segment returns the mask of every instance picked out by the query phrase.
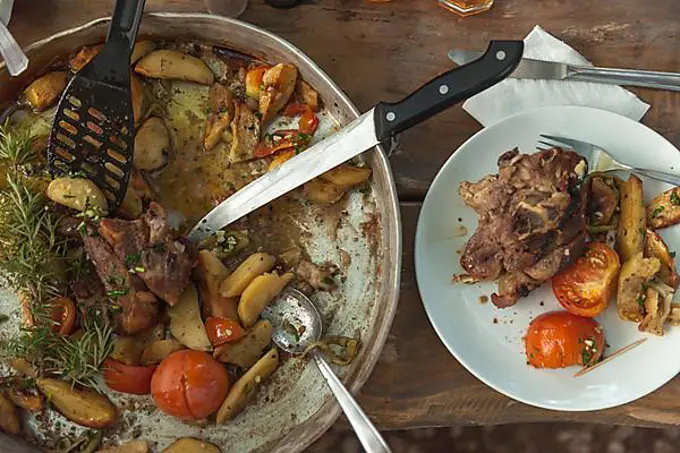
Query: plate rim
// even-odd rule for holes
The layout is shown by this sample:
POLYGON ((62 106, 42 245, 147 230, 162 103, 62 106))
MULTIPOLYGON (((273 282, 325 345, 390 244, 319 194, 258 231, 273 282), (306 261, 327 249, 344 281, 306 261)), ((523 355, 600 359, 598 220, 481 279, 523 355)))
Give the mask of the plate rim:
POLYGON ((419 270, 420 255, 418 251, 419 245, 423 240, 423 213, 433 190, 445 175, 445 170, 454 163, 459 151, 481 136, 490 133, 490 129, 510 121, 516 121, 518 117, 534 115, 543 111, 575 110, 613 117, 637 124, 658 137, 680 153, 680 149, 655 130, 640 121, 636 121, 623 115, 602 109, 584 106, 570 105, 563 105, 559 106, 546 106, 519 112, 491 125, 483 127, 458 146, 442 165, 429 186, 418 216, 414 241, 414 263, 416 284, 423 308, 430 324, 441 342, 452 356, 470 373, 485 385, 497 392, 511 399, 537 408, 565 412, 587 412, 608 409, 625 405, 642 398, 658 390, 680 373, 680 361, 677 362, 675 373, 671 375, 656 387, 651 390, 635 393, 615 403, 589 407, 582 406, 566 407, 532 400, 516 395, 512 390, 503 388, 485 378, 463 358, 447 340, 429 310, 421 287, 419 270))

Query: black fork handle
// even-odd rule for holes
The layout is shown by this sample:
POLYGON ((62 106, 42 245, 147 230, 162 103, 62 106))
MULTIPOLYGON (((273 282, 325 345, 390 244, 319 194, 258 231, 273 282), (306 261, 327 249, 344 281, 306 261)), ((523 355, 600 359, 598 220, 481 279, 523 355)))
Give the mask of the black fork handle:
POLYGON ((145 3, 145 0, 116 0, 112 20, 107 37, 107 43, 110 41, 116 41, 122 43, 131 56, 145 3))
POLYGON ((512 73, 521 60, 523 52, 523 41, 491 41, 486 53, 478 60, 449 71, 432 80, 401 101, 394 103, 378 103, 375 108, 375 119, 377 138, 381 141, 418 124, 454 105, 498 83, 512 73))

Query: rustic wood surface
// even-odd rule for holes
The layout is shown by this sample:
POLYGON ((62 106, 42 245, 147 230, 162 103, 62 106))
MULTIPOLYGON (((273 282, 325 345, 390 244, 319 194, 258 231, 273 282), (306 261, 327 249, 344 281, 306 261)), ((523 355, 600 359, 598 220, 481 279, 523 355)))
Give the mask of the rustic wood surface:
MULTIPOLYGON (((365 0, 307 0, 293 10, 273 10, 261 0, 251 0, 243 19, 271 31, 294 43, 316 61, 362 110, 381 100, 396 100, 430 78, 452 66, 445 56, 449 47, 483 49, 491 38, 519 39, 526 35, 537 23, 569 43, 598 65, 680 71, 680 2, 676 0, 619 0, 612 2, 597 0, 497 0, 493 10, 480 16, 462 19, 436 6, 436 0, 394 0, 389 3, 372 3, 365 0)), ((585 413, 565 413, 540 410, 512 401, 487 387, 471 375, 444 349, 428 322, 417 291, 413 265, 413 238, 420 203, 435 173, 453 151, 481 127, 458 106, 403 135, 400 148, 391 158, 402 204, 404 240, 404 255, 400 307, 388 343, 377 367, 360 396, 360 402, 379 426, 385 429, 461 424, 482 424, 558 420, 649 426, 680 425, 680 379, 676 378, 660 390, 632 404, 611 410, 585 413)), ((10 28, 22 45, 111 12, 112 0, 17 0, 10 28)), ((680 93, 639 89, 640 96, 653 106, 643 121, 680 146, 680 93)), ((205 11, 202 0, 147 0, 147 11, 205 11)))

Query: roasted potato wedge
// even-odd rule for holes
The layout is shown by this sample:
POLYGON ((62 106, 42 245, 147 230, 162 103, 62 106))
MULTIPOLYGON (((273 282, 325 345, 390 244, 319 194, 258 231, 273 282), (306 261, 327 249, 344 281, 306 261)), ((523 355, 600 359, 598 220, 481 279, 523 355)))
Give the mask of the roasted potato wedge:
POLYGON ((233 118, 234 112, 234 102, 232 94, 227 87, 219 83, 215 83, 210 87, 209 94, 209 100, 210 108, 212 113, 226 113, 233 118))
POLYGON ((214 444, 190 437, 185 437, 178 439, 166 448, 162 453, 221 453, 220 449, 214 444))
POLYGON ((102 44, 98 45, 90 46, 85 46, 80 49, 77 54, 70 59, 69 64, 70 69, 74 72, 78 72, 79 71, 92 60, 95 56, 99 54, 103 46, 102 44))
POLYGON ((24 96, 33 109, 38 112, 43 111, 55 104, 61 95, 67 85, 68 77, 67 72, 63 71, 55 71, 46 74, 32 82, 24 91, 24 96))
POLYGON ((229 273, 227 269, 214 252, 207 250, 200 250, 197 271, 199 285, 199 289, 203 304, 203 313, 206 319, 210 317, 226 317, 239 322, 237 310, 238 302, 238 297, 223 297, 220 293, 220 285, 229 273))
POLYGON ((245 261, 238 266, 237 269, 222 282, 220 288, 220 294, 224 297, 233 297, 240 296, 246 288, 257 276, 262 274, 271 270, 276 262, 276 258, 270 255, 263 253, 254 253, 248 257, 245 261))
POLYGON ((17 435, 21 433, 21 425, 18 411, 16 407, 5 393, 0 392, 0 430, 10 434, 17 435))
POLYGON ((147 366, 157 364, 161 362, 165 358, 174 352, 184 349, 184 347, 180 342, 173 338, 169 339, 159 340, 148 345, 143 349, 140 360, 140 364, 143 366, 147 366))
POLYGON ((263 84, 263 78, 264 74, 271 66, 260 66, 250 69, 246 74, 245 86, 246 90, 246 95, 252 99, 259 100, 262 91, 264 87, 263 84))
POLYGON ((140 74, 147 77, 153 78, 182 80, 206 85, 210 85, 214 83, 214 75, 211 70, 201 59, 173 50, 161 49, 163 50, 155 50, 142 58, 135 67, 135 71, 140 74))
POLYGON ((72 387, 70 383, 52 378, 39 378, 35 381, 37 387, 46 397, 52 406, 68 419, 77 424, 96 429, 103 429, 115 424, 117 417, 117 409, 106 396, 96 392, 72 387))
POLYGON ((131 76, 130 88, 131 96, 131 100, 135 125, 139 125, 140 122, 144 114, 145 106, 144 86, 143 83, 139 77, 133 73, 131 76))
POLYGON ((118 211, 121 217, 131 220, 138 218, 142 214, 143 208, 143 203, 141 198, 137 192, 131 184, 129 184, 126 190, 126 192, 118 211))
POLYGON ((245 407, 248 402, 256 393, 262 382, 270 376, 277 369, 279 362, 279 356, 277 348, 273 348, 261 358, 240 378, 234 384, 230 389, 216 416, 217 423, 223 423, 234 418, 245 407))
POLYGON ((221 362, 233 364, 245 369, 249 369, 258 359, 269 345, 273 334, 273 326, 268 320, 260 320, 250 329, 244 337, 237 341, 223 344, 215 348, 213 355, 215 359, 221 362))
POLYGON ((128 365, 136 366, 140 364, 140 358, 142 353, 143 345, 135 337, 122 336, 118 336, 114 345, 114 349, 110 356, 113 359, 128 365))
POLYGON ((672 303, 670 312, 666 320, 670 325, 675 326, 680 326, 680 303, 672 303))
POLYGON ((17 358, 10 361, 10 366, 20 375, 29 377, 33 378, 37 377, 37 371, 33 365, 24 358, 17 358))
POLYGON ((163 120, 157 117, 149 117, 142 125, 137 132, 135 137, 134 154, 134 165, 137 169, 149 171, 158 170, 166 164, 170 151, 171 145, 169 132, 163 120))
POLYGON ((676 224, 680 221, 680 187, 675 187, 664 192, 653 199, 646 210, 649 226, 653 229, 661 229, 676 224))
POLYGON ((277 295, 294 279, 294 273, 288 273, 281 275, 274 273, 267 273, 255 277, 242 293, 238 306, 238 314, 243 326, 249 327, 254 325, 262 312, 273 299, 277 295))
POLYGON ((303 189, 303 193, 306 198, 314 203, 323 204, 333 204, 339 201, 345 194, 346 190, 341 187, 319 178, 315 178, 304 184, 303 189))
POLYGON ((236 163, 251 160, 256 158, 255 153, 260 140, 260 121, 254 113, 243 103, 235 103, 234 116, 231 125, 231 135, 232 133, 230 152, 230 161, 236 163))
POLYGON ((135 43, 131 57, 131 65, 133 65, 141 59, 150 53, 156 48, 156 44, 150 40, 142 40, 135 43))
POLYGON ((659 336, 664 336, 664 324, 671 310, 671 301, 673 297, 673 292, 669 291, 663 294, 656 287, 650 287, 646 289, 644 297, 644 307, 645 315, 638 327, 639 331, 653 334, 659 336))
POLYGON ((643 193, 643 182, 636 176, 631 174, 628 180, 623 182, 620 187, 620 216, 617 233, 616 244, 622 262, 628 261, 638 253, 643 251, 647 226, 647 216, 645 212, 643 193))
POLYGON ((338 186, 344 190, 347 190, 358 185, 365 183, 370 177, 372 173, 372 169, 365 167, 358 167, 347 164, 341 164, 341 165, 319 176, 322 179, 338 186))
POLYGON ((168 308, 168 314, 170 318, 170 332, 180 343, 190 349, 202 351, 212 351, 212 345, 208 337, 206 329, 201 317, 198 300, 198 295, 196 289, 193 284, 189 284, 181 296, 178 302, 173 306, 168 308))
POLYGON ((120 445, 107 447, 99 450, 97 453, 149 453, 149 446, 147 442, 142 440, 133 440, 120 445))
POLYGON ((7 392, 7 395, 16 406, 30 412, 40 412, 43 408, 43 402, 41 396, 38 394, 16 389, 12 389, 7 392))
POLYGON ((665 284, 675 289, 680 282, 680 277, 677 272, 674 258, 669 251, 668 247, 659 234, 647 228, 646 236, 644 257, 654 257, 659 259, 660 263, 660 269, 658 273, 658 278, 665 284))
POLYGON ((204 137, 204 147, 206 151, 210 151, 218 144, 222 137, 223 132, 229 127, 234 116, 234 110, 235 110, 233 98, 231 92, 223 85, 219 83, 214 83, 211 87, 209 93, 210 106, 211 112, 208 117, 204 137))
POLYGON ((301 101, 310 107, 312 111, 317 112, 320 106, 319 97, 318 93, 313 87, 303 80, 300 80, 298 87, 298 95, 301 101))
POLYGON ((268 171, 271 171, 278 167, 296 155, 296 149, 287 149, 289 150, 282 151, 276 154, 272 161, 270 163, 268 167, 268 171))
POLYGON ((647 284, 658 273, 660 266, 660 262, 658 258, 644 258, 642 252, 638 252, 629 260, 622 265, 618 283, 616 303, 619 315, 622 319, 632 321, 636 323, 642 321, 644 314, 644 301, 647 284))
POLYGON ((261 90, 259 98, 259 110, 263 123, 271 120, 288 102, 295 89, 298 73, 296 66, 280 63, 264 72, 262 79, 263 90, 261 90))
POLYGON ((100 212, 105 213, 108 209, 108 203, 106 197, 96 184, 88 179, 83 178, 59 177, 52 180, 46 190, 47 196, 53 201, 64 206, 80 211, 83 211, 89 208, 97 208, 100 212))

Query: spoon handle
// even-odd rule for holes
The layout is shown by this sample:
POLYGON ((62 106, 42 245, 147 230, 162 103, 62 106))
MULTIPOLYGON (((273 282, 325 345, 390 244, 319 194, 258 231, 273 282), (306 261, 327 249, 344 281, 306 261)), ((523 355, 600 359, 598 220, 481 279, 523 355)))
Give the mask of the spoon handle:
POLYGON ((319 352, 314 351, 313 356, 319 369, 340 405, 358 437, 360 442, 367 453, 391 453, 390 449, 378 431, 360 407, 351 394, 332 370, 330 366, 323 356, 319 352))

